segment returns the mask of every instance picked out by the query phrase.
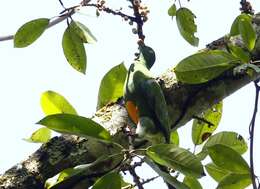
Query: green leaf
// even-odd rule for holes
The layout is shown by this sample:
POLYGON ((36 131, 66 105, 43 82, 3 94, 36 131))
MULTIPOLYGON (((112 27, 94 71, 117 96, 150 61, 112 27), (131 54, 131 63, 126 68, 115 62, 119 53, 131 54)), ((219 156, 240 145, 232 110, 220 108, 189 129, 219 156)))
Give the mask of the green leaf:
POLYGON ((217 77, 225 71, 233 67, 239 63, 238 59, 232 55, 226 52, 218 50, 215 50, 211 51, 206 51, 195 54, 188 57, 182 60, 174 69, 174 71, 178 80, 184 83, 193 84, 195 84, 204 83, 217 77))
POLYGON ((49 141, 51 137, 51 130, 47 128, 43 127, 45 128, 41 128, 37 130, 34 132, 33 133, 30 138, 27 139, 23 139, 28 142, 39 143, 45 143, 49 141))
POLYGON ((127 74, 127 70, 124 65, 123 63, 122 63, 118 65, 109 70, 103 78, 100 85, 98 97, 97 109, 99 109, 105 105, 110 102, 114 102, 120 97, 123 95, 123 90, 125 79, 127 74))
POLYGON ((121 154, 122 148, 117 145, 113 147, 115 147, 118 151, 119 152, 114 154, 104 155, 100 157, 95 161, 91 163, 87 164, 79 165, 73 168, 66 169, 61 172, 60 173, 56 183, 54 183, 49 187, 47 188, 55 189, 59 189, 63 187, 63 186, 67 186, 67 188, 69 184, 70 186, 71 180, 79 180, 76 178, 80 178, 83 176, 87 177, 88 175, 99 174, 100 174, 100 166, 104 172, 109 171, 111 171, 111 168, 116 167, 122 162, 124 158, 124 154, 122 152, 121 154))
POLYGON ((172 143, 178 146, 179 144, 179 135, 176 129, 175 131, 171 132, 170 139, 170 143, 172 143))
POLYGON ((87 27, 83 24, 77 21, 72 21, 70 25, 78 36, 81 38, 84 43, 94 43, 98 40, 95 37, 87 27))
POLYGON ((205 166, 207 173, 208 171, 208 173, 214 180, 218 182, 222 180, 225 176, 229 174, 230 172, 217 166, 213 163, 209 163, 205 166))
POLYGON ((176 15, 176 5, 174 4, 170 6, 168 10, 168 15, 172 17, 176 15))
POLYGON ((252 21, 252 17, 250 15, 246 14, 242 14, 238 16, 237 16, 233 23, 232 24, 230 32, 230 36, 233 36, 241 34, 239 28, 239 24, 241 20, 248 20, 246 21, 250 22, 252 21))
POLYGON ((112 172, 108 173, 97 180, 94 184, 92 188, 93 189, 121 189, 121 178, 119 174, 115 172, 112 172))
POLYGON ((190 189, 203 189, 199 181, 193 177, 186 176, 183 181, 183 183, 190 187, 190 189))
POLYGON ((14 47, 20 48, 29 46, 31 44, 39 38, 48 26, 49 22, 49 19, 45 18, 40 18, 28 22, 19 28, 14 37, 14 47))
POLYGON ((200 115, 198 117, 202 118, 202 119, 207 121, 210 123, 207 123, 201 120, 195 119, 194 119, 192 127, 192 140, 195 145, 197 145, 201 144, 211 136, 211 135, 216 129, 221 119, 222 113, 223 104, 222 101, 218 103, 213 105, 213 106, 204 112, 200 115))
POLYGON ((239 23, 239 30, 242 37, 243 41, 244 42, 246 46, 250 51, 254 49, 255 44, 256 40, 256 33, 251 22, 246 19, 241 19, 239 23))
POLYGON ((232 132, 222 131, 224 132, 220 132, 210 137, 203 147, 202 152, 200 152, 197 156, 201 157, 200 158, 200 159, 204 159, 207 155, 207 149, 212 146, 216 144, 220 144, 228 146, 239 153, 240 154, 242 154, 246 152, 248 147, 247 148, 247 144, 243 137, 237 133, 233 132, 232 132))
POLYGON ((199 178, 205 175, 202 164, 201 163, 196 156, 187 150, 182 148, 180 148, 173 144, 160 144, 149 147, 146 152, 149 157, 156 162, 164 166, 169 167, 175 170, 179 171, 185 175, 194 177, 199 178))
POLYGON ((228 47, 232 55, 240 59, 242 61, 240 62, 247 63, 250 61, 251 57, 250 53, 249 52, 245 50, 240 47, 233 45, 228 45, 228 47))
POLYGON ((45 91, 41 96, 41 105, 42 109, 46 116, 47 115, 62 113, 74 114, 77 115, 77 113, 76 111, 70 103, 61 95, 53 91, 45 91))
POLYGON ((110 140, 111 137, 108 131, 100 125, 92 120, 84 117, 70 114, 54 114, 45 117, 37 123, 45 126, 57 132, 71 134, 86 137, 93 137, 99 139, 106 140, 110 140))
POLYGON ((80 38, 78 34, 75 30, 70 24, 65 31, 63 35, 62 44, 64 54, 67 60, 72 67, 78 71, 84 74, 85 74, 87 61, 85 49, 82 39, 80 38))
POLYGON ((237 16, 232 25, 231 28, 230 32, 230 36, 232 36, 241 35, 241 36, 246 47, 250 50, 251 50, 254 48, 256 40, 256 34, 252 24, 252 16, 251 16, 247 14, 242 14, 238 16, 237 16))
POLYGON ((197 32, 197 27, 194 21, 194 17, 195 19, 196 17, 189 9, 185 8, 181 8, 177 10, 176 15, 176 19, 178 28, 181 34, 185 40, 189 43, 194 46, 198 46, 199 40, 198 38, 194 36, 194 33, 197 32))
POLYGON ((209 155, 214 163, 215 164, 219 167, 232 172, 239 173, 244 173, 248 174, 250 169, 247 163, 238 152, 227 146, 219 144, 217 144, 208 148, 209 155))
POLYGON ((166 182, 178 189, 191 189, 191 188, 177 180, 177 179, 166 172, 162 171, 158 166, 159 165, 157 165, 146 157, 144 158, 144 162, 148 164, 156 173, 162 177, 165 181, 166 182))
POLYGON ((217 187, 217 189, 244 189, 251 184, 251 181, 250 174, 242 174, 230 173, 222 179, 219 183, 217 187))

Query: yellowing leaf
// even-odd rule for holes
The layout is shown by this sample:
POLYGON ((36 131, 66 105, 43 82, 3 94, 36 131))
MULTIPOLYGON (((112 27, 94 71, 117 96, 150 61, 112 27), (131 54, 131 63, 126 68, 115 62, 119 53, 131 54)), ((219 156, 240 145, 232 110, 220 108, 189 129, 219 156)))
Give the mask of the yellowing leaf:
POLYGON ((61 95, 53 91, 47 91, 43 93, 41 97, 41 105, 43 112, 44 110, 45 115, 48 115, 62 113, 75 114, 76 116, 77 112, 76 111, 70 103, 61 95))
POLYGON ((28 22, 19 28, 14 37, 14 46, 20 48, 29 46, 31 44, 39 38, 48 26, 49 22, 49 19, 45 18, 40 18, 28 22))
POLYGON ((222 101, 218 103, 217 103, 207 110, 200 115, 198 116, 201 118, 205 120, 205 121, 200 120, 196 119, 193 121, 192 130, 192 140, 195 145, 197 145, 201 144, 211 136, 211 135, 216 129, 221 119, 222 113, 222 108, 223 104, 222 101), (207 121, 208 123, 204 122, 207 121))
POLYGON ((26 140, 27 142, 40 143, 45 143, 49 141, 51 137, 51 130, 47 128, 43 127, 44 128, 41 128, 37 130, 32 134, 30 138, 26 139, 23 140, 26 140))
POLYGON ((124 65, 123 63, 120 64, 114 67, 106 73, 106 74, 102 79, 99 90, 98 97, 97 109, 99 109, 105 105, 110 102, 115 102, 119 97, 123 96, 123 92, 124 84, 127 72, 127 70, 124 65))

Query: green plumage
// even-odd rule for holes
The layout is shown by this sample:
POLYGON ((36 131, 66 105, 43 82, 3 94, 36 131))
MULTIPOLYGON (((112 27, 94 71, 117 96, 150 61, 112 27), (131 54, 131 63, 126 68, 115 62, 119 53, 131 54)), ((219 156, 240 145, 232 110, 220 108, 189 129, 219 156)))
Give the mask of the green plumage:
MULTIPOLYGON (((165 100, 164 95, 158 83, 152 76, 149 70, 155 62, 155 54, 152 48, 144 45, 140 45, 140 55, 138 59, 130 66, 127 77, 125 85, 124 95, 125 103, 130 101, 138 108, 138 122, 136 131, 139 136, 144 138, 153 142, 160 143, 165 141, 169 144, 170 138, 170 127, 168 115, 167 106, 165 100)), ((127 107, 129 112, 129 108, 127 107)), ((131 115, 131 113, 128 114, 131 115)))

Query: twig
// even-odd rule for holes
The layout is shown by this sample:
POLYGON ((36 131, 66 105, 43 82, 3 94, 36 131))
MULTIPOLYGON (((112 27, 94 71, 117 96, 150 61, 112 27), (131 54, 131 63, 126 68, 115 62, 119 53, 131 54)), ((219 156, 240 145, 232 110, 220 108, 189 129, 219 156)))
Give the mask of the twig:
POLYGON ((85 6, 100 8, 101 8, 101 11, 103 11, 107 13, 110 13, 114 15, 120 16, 125 19, 129 19, 131 21, 136 22, 136 18, 134 17, 121 12, 122 11, 115 11, 110 8, 106 7, 101 7, 99 6, 101 5, 92 3, 90 4, 86 4, 85 6))
POLYGON ((137 25, 137 32, 139 39, 141 39, 143 42, 145 38, 145 35, 143 33, 143 26, 144 20, 143 22, 142 17, 140 13, 139 12, 140 1, 141 0, 130 0, 131 3, 134 11, 134 15, 136 20, 135 21, 137 25), (139 3, 137 3, 135 2, 139 2, 139 3))
POLYGON ((253 15, 254 13, 254 11, 250 3, 251 2, 249 2, 246 0, 241 0, 240 2, 241 6, 240 10, 242 14, 243 13, 249 14, 253 15))
POLYGON ((181 2, 182 1, 178 0, 179 6, 182 7, 181 2))
POLYGON ((142 166, 143 162, 144 164, 144 159, 143 157, 140 161, 136 162, 134 162, 134 165, 133 163, 132 168, 136 168, 137 167, 142 166))
POLYGON ((65 7, 64 4, 62 0, 58 0, 61 6, 65 9, 67 8, 65 7))
POLYGON ((134 168, 133 167, 129 167, 129 170, 128 170, 131 175, 132 175, 133 179, 133 180, 138 188, 139 189, 144 189, 142 182, 141 183, 140 178, 137 174, 134 168))
POLYGON ((257 187, 255 179, 256 177, 254 171, 254 163, 253 154, 254 137, 254 133, 255 123, 256 115, 258 110, 258 106, 259 96, 260 86, 258 85, 258 81, 254 81, 256 92, 255 99, 254 110, 252 118, 249 126, 250 142, 250 171, 251 177, 253 188, 253 189, 257 189, 257 187))
POLYGON ((160 177, 161 176, 154 176, 154 177, 147 179, 142 182, 142 185, 146 184, 160 177))
MULTIPOLYGON (((50 28, 59 23, 63 21, 72 16, 75 12, 75 11, 71 9, 68 13, 61 15, 57 18, 56 18, 50 22, 49 23, 47 27, 48 28, 50 28)), ((0 41, 5 41, 14 39, 14 35, 10 35, 6 36, 0 37, 0 41)))

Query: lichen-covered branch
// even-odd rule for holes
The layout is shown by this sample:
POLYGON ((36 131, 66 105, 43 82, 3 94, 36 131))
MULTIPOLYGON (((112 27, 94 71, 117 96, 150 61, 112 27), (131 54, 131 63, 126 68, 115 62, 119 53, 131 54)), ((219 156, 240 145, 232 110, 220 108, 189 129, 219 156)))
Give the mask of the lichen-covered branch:
MULTIPOLYGON (((81 164, 90 163, 94 161, 102 155, 112 153, 116 148, 108 144, 102 143, 93 139, 84 139, 77 137, 64 135, 66 136, 55 137, 47 143, 42 145, 42 147, 24 161, 16 165, 4 173, 0 178, 0 188, 6 189, 23 188, 39 188, 37 189, 43 188, 45 180, 60 172, 61 170, 81 164)), ((252 76, 244 75, 237 78, 232 75, 217 79, 205 85, 181 85, 176 83, 175 77, 173 71, 169 70, 160 78, 164 83, 164 92, 169 106, 171 122, 175 127, 180 127, 192 119, 193 115, 196 115, 212 106, 216 102, 223 99, 254 80, 260 78, 260 74, 253 74, 252 76), (183 114, 183 109, 186 112, 183 114)), ((94 119, 99 121, 113 133, 116 140, 127 148, 128 138, 121 129, 127 125, 128 119, 124 107, 118 104, 110 104, 98 111, 94 119)))
MULTIPOLYGON (((54 138, 47 143, 42 145, 39 149, 25 160, 9 169, 4 174, 0 176, 0 189, 42 189, 46 180, 67 168, 82 164, 90 163, 96 160, 101 156, 115 153, 118 149, 118 147, 110 144, 101 142, 91 138, 84 139, 74 136, 63 135, 54 138)), ((188 85, 177 83, 173 70, 170 69, 158 79, 160 82, 168 104, 172 128, 177 128, 182 126, 189 121, 196 115, 209 108, 215 103, 227 97, 252 81, 260 78, 260 74, 253 71, 248 74, 246 72, 237 76, 232 74, 232 70, 229 70, 219 77, 207 83, 198 85, 188 85)), ((129 148, 128 144, 129 142, 127 134, 124 130, 129 121, 125 108, 122 104, 116 103, 107 105, 96 113, 93 119, 99 122, 110 131, 116 141, 127 149, 129 148)), ((108 170, 109 166, 113 167, 115 163, 111 162, 109 164, 99 167, 98 171, 108 170)), ((256 49, 254 52, 254 57, 260 57, 260 51, 256 49)))

